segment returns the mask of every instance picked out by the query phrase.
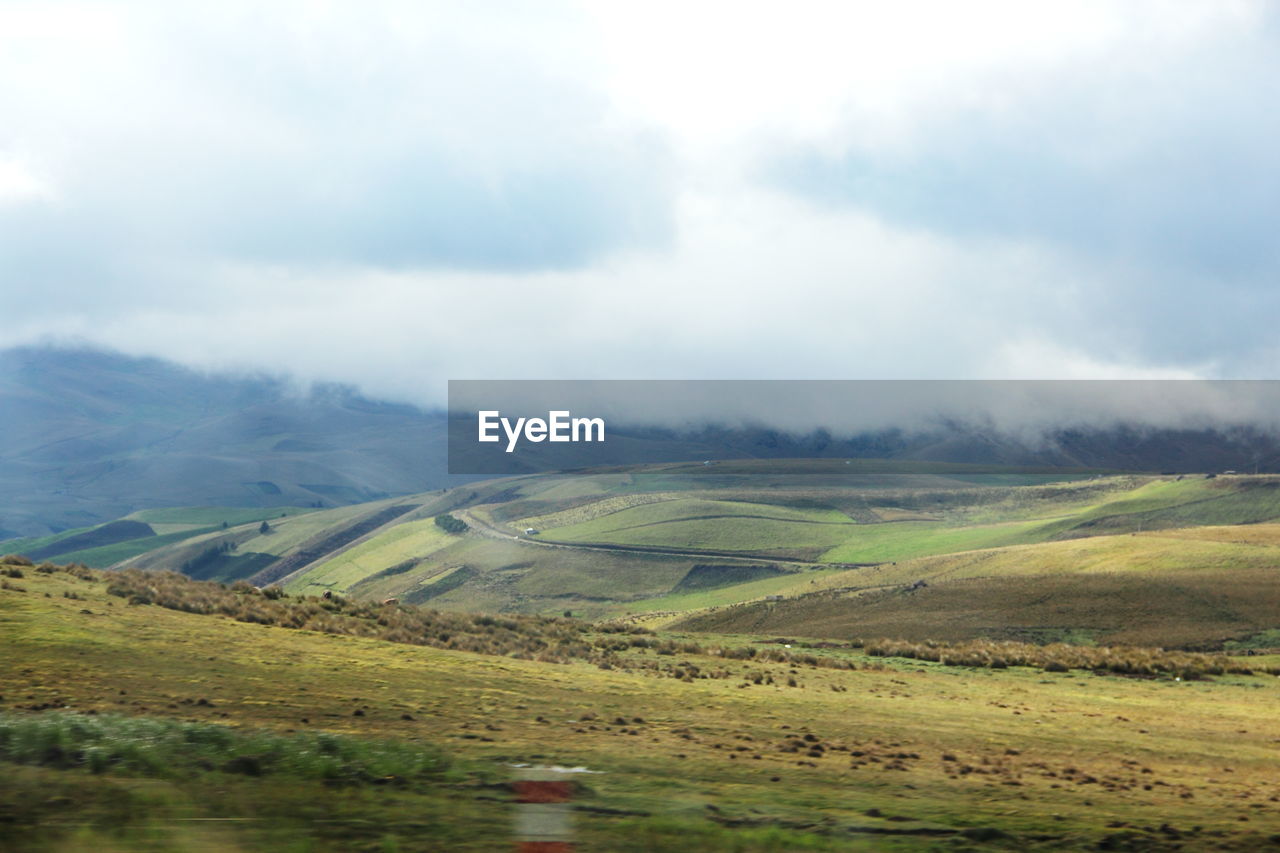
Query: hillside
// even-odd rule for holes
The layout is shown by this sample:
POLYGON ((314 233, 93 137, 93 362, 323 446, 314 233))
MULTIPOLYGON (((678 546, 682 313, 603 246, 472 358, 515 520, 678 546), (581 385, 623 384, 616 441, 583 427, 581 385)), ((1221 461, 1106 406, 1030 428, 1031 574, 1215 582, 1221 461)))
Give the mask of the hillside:
POLYGON ((334 506, 436 488, 465 480, 445 474, 443 417, 406 406, 368 400, 348 388, 329 386, 302 390, 277 377, 204 374, 161 360, 132 358, 100 351, 23 348, 0 351, 0 502, 0 538, 40 536, 100 524, 142 509, 213 505, 240 507, 334 506))
POLYGON ((209 527, 216 510, 140 512, 131 519, 152 526, 153 536, 98 549, 97 555, 127 554, 115 566, 180 570, 194 577, 279 585, 291 594, 339 593, 378 602, 387 598, 458 611, 482 610, 634 619, 651 626, 681 620, 698 630, 773 630, 810 636, 1058 639, 1217 648, 1280 628, 1275 622, 1273 520, 1280 520, 1280 478, 1269 476, 1114 476, 972 466, 923 467, 920 463, 801 461, 649 466, 567 476, 529 476, 269 519, 266 533, 247 509, 243 523, 209 527), (450 511, 469 526, 464 533, 447 533, 433 520, 450 511))
MULTIPOLYGON (((284 377, 205 373, 164 361, 95 350, 24 347, 0 352, 0 539, 33 538, 100 525, 144 509, 213 506, 264 508, 297 506, 326 508, 455 486, 476 478, 447 475, 445 415, 407 405, 371 399, 346 386, 301 384, 284 377)), ((680 431, 611 423, 611 432, 629 461, 659 464, 673 460, 716 460, 729 479, 756 464, 752 460, 788 459, 857 460, 869 484, 876 473, 872 462, 883 461, 890 480, 916 469, 935 482, 948 471, 963 481, 966 465, 1059 476, 1065 469, 1104 471, 1280 471, 1280 439, 1266 432, 1115 428, 1059 431, 1033 440, 960 423, 942 422, 841 437, 823 429, 794 434, 758 427, 728 428, 693 425, 680 431)), ((565 445, 539 445, 556 468, 579 468, 592 462, 565 445)))
POLYGON ((1076 503, 1115 484, 1071 483, 1088 475, 973 466, 928 466, 920 463, 864 462, 857 465, 799 460, 713 468, 696 465, 646 466, 570 476, 545 475, 496 481, 270 520, 272 531, 262 536, 253 522, 224 529, 187 531, 186 537, 119 561, 117 565, 182 570, 200 577, 282 584, 291 591, 333 590, 371 597, 399 596, 449 607, 556 612, 567 608, 602 614, 614 602, 637 602, 666 595, 678 587, 694 565, 737 567, 745 559, 782 575, 824 569, 823 553, 855 532, 856 519, 879 521, 867 500, 931 500, 942 494, 954 505, 998 503, 1014 493, 1017 501, 1061 501, 1058 488, 1067 488, 1076 503), (551 539, 549 533, 530 537, 521 532, 532 524, 621 516, 633 511, 665 513, 652 539, 638 544, 603 537, 551 539), (465 535, 444 534, 430 519, 453 509, 472 527, 465 535), (1010 493, 1010 482, 1050 482, 1064 478, 1067 484, 1035 498, 1036 490, 1010 493), (672 537, 672 527, 693 526, 706 539, 672 537), (755 533, 756 526, 773 523, 776 529, 755 533), (814 530, 827 537, 814 547, 814 530), (448 577, 450 589, 433 586, 448 577))
MULTIPOLYGON (((614 474, 583 480, 526 479, 496 495, 481 496, 455 512, 473 528, 462 536, 446 534, 425 521, 385 528, 360 545, 316 563, 283 581, 289 592, 339 591, 370 598, 395 597, 452 609, 558 613, 565 610, 595 619, 653 614, 661 620, 714 607, 778 596, 788 599, 836 586, 891 587, 931 577, 909 561, 999 547, 1062 543, 1057 553, 1070 553, 1067 545, 1138 533, 1280 519, 1275 478, 1185 478, 1117 477, 1024 485, 942 482, 890 482, 885 474, 874 484, 716 483, 704 489, 688 471, 683 482, 671 470, 626 484, 614 474)), ((1059 600, 1044 617, 1010 627, 1009 614, 1027 606, 995 579, 981 592, 991 606, 967 619, 952 619, 949 604, 927 626, 938 636, 959 638, 983 634, 1032 638, 1123 636, 1125 624, 1143 643, 1215 646, 1273 628, 1266 557, 1252 557, 1241 565, 1219 564, 1214 553, 1191 565, 1192 551, 1174 546, 1137 557, 1117 556, 1113 562, 1147 566, 1149 577, 1115 582, 1128 591, 1119 595, 1101 580, 1082 589, 1079 607, 1059 600), (1227 581, 1245 609, 1238 612, 1207 604, 1178 620, 1146 603, 1133 612, 1133 604, 1159 592, 1171 605, 1227 581), (1205 566, 1239 574, 1205 574, 1205 566), (951 633, 936 633, 940 621, 951 633)), ((835 636, 899 636, 889 629, 901 616, 887 600, 881 628, 835 636)), ((789 622, 778 631, 822 636, 817 626, 789 622)), ((1047 562, 1040 575, 1068 575, 1069 565, 1047 562)), ((932 587, 916 596, 932 600, 946 591, 932 587)), ((1025 565, 1035 567, 1039 556, 1027 552, 1025 565)), ((741 630, 766 629, 746 622, 741 630)))
POLYGON ((1259 849, 1280 830, 1280 794, 1274 775, 1275 714, 1280 658, 1214 658, 1132 650, 1111 654, 1110 664, 1015 664, 1003 669, 887 656, 872 649, 811 647, 767 637, 697 636, 534 617, 482 617, 261 593, 167 577, 9 565, 0 583, 0 680, 0 846, 16 851, 56 849, 418 850, 510 848, 512 764, 537 763, 585 768, 573 786, 572 818, 582 849, 720 851, 982 849, 1259 849), (1142 678, 1105 674, 1126 660, 1173 666, 1142 678))
POLYGON ((1270 647, 1280 644, 1280 570, 1280 524, 1257 523, 1275 517, 1275 478, 1238 478, 1195 482, 1153 482, 1118 500, 1091 507, 1076 516, 1030 527, 1033 537, 1058 539, 1006 547, 969 549, 945 555, 914 557, 824 576, 786 599, 713 608, 672 620, 687 630, 759 630, 831 638, 969 639, 978 637, 1111 643, 1137 643, 1189 648, 1270 647), (1125 534, 1087 535, 1127 529, 1125 534))

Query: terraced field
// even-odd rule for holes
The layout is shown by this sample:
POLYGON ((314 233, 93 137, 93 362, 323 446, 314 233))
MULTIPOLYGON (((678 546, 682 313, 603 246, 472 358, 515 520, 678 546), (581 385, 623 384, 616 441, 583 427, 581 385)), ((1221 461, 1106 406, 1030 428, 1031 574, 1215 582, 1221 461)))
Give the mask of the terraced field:
MULTIPOLYGON (((900 623, 915 634, 950 625, 950 637, 1008 630, 1017 636, 1116 637, 1117 625, 1097 615, 1099 589, 1143 613, 1145 594, 1155 590, 1170 602, 1205 591, 1205 577, 1238 588, 1248 571, 1265 590, 1277 556, 1266 531, 1280 516, 1280 477, 1059 474, 946 467, 932 472, 919 463, 843 464, 801 461, 660 466, 582 474, 517 477, 458 489, 271 519, 268 533, 259 533, 257 515, 209 508, 146 511, 124 522, 151 527, 153 550, 134 555, 130 541, 103 547, 127 549, 117 565, 176 569, 204 578, 283 584, 290 593, 337 592, 370 599, 401 598, 448 609, 574 614, 589 618, 634 617, 652 625, 745 601, 787 610, 789 632, 833 630, 839 637, 888 632, 900 623), (1048 610, 1013 594, 1013 577, 1038 578, 1057 598, 1048 610), (840 604, 825 600, 809 625, 801 608, 764 601, 838 590, 840 604), (446 533, 432 522, 437 513, 453 510, 472 525, 463 533, 446 533), (899 600, 893 589, 926 580, 930 590, 899 600), (1005 626, 1014 601, 1036 618, 1005 626), (229 528, 205 526, 216 516, 229 515, 229 528), (1241 549, 1236 541, 1251 537, 1260 546, 1241 549), (933 602, 926 619, 916 600, 933 602), (754 571, 735 575, 734 565, 750 565, 754 571), (970 617, 954 617, 960 606, 971 608, 970 617)), ((1190 608, 1205 630, 1165 637, 1134 627, 1145 640, 1199 644, 1232 643, 1273 627, 1259 616, 1207 604, 1190 608)), ((1159 627, 1154 616, 1140 624, 1159 627)))
POLYGON ((837 510, 799 510, 775 505, 724 500, 675 499, 631 507, 584 522, 545 531, 543 538, 558 541, 628 545, 657 545, 695 550, 789 551, 827 548, 846 539, 856 522, 837 510))
POLYGON ((354 584, 371 578, 381 572, 418 563, 450 544, 452 539, 430 519, 406 522, 395 526, 382 535, 364 542, 317 566, 306 574, 305 578, 284 584, 289 592, 321 592, 327 589, 344 593, 354 584))

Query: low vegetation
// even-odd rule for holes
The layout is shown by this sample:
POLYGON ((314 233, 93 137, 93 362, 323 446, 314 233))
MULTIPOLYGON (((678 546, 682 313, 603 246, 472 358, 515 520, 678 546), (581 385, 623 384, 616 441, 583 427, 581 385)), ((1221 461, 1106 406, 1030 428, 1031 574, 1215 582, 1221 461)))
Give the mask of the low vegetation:
POLYGON ((933 641, 916 643, 883 639, 855 645, 864 648, 867 654, 879 657, 899 657, 938 662, 946 666, 982 667, 1000 669, 1015 666, 1035 667, 1051 672, 1077 670, 1138 676, 1164 675, 1189 680, 1230 673, 1252 675, 1256 671, 1280 676, 1280 665, 1251 666, 1244 660, 1227 656, 1168 651, 1156 648, 1100 647, 1055 643, 1046 645, 982 640, 951 644, 933 641))
MULTIPOLYGON (((229 585, 195 581, 176 573, 147 573, 132 569, 106 576, 79 565, 61 569, 88 580, 107 580, 107 594, 126 599, 130 605, 154 605, 180 611, 227 616, 237 621, 524 659, 553 663, 586 662, 605 668, 653 671, 680 679, 730 677, 729 671, 686 664, 677 666, 654 659, 640 659, 627 652, 650 651, 657 658, 686 655, 797 666, 849 669, 855 666, 846 658, 810 651, 840 649, 840 644, 800 642, 734 646, 684 639, 657 639, 652 631, 623 621, 594 626, 571 617, 465 614, 425 609, 394 603, 374 604, 337 597, 290 597, 278 588, 258 589, 242 581, 229 585)), ((867 656, 912 658, 951 666, 992 668, 1031 667, 1051 672, 1086 670, 1100 674, 1175 677, 1190 680, 1225 674, 1280 673, 1280 665, 1249 665, 1246 658, 1146 648, 1005 642, 983 640, 958 643, 881 640, 855 640, 842 647, 862 650, 867 656)), ((5 570, 20 578, 21 567, 11 566, 5 570)), ((60 568, 46 564, 36 571, 56 571, 60 568)))
POLYGON ((289 733, 236 729, 221 725, 160 718, 58 712, 39 715, 0 713, 0 761, 60 769, 82 769, 95 774, 108 772, 170 779, 187 778, 211 771, 252 776, 271 776, 319 781, 336 786, 374 783, 407 785, 439 779, 449 767, 449 759, 437 748, 394 741, 373 741, 320 732, 289 733))
POLYGON ((130 569, 108 575, 107 593, 125 599, 131 605, 152 605, 193 613, 222 615, 244 622, 352 636, 370 637, 392 642, 556 662, 593 658, 595 650, 586 638, 587 626, 575 620, 552 617, 479 615, 425 610, 396 603, 382 604, 354 601, 340 596, 292 598, 276 586, 261 590, 243 581, 230 585, 196 581, 174 572, 148 572, 130 569))
MULTIPOLYGON (((1075 849, 1265 849, 1280 829, 1274 746, 1280 734, 1274 711, 1280 680, 1263 672, 1280 664, 1276 656, 1230 656, 1224 672, 1189 681, 1171 670, 1138 677, 1097 668, 1102 650, 1087 649, 1069 672, 1030 658, 1037 650, 1007 645, 836 643, 769 634, 699 635, 536 617, 470 617, 456 628, 478 651, 421 641, 386 642, 378 635, 414 608, 308 598, 142 573, 117 574, 16 562, 18 590, 0 590, 0 718, 8 743, 0 753, 0 848, 13 851, 172 849, 335 851, 511 849, 513 764, 555 764, 593 771, 574 776, 572 814, 580 848, 640 853, 670 850, 729 851, 977 849, 1044 850, 1075 849), (542 639, 550 652, 562 631, 564 660, 539 661, 529 645, 498 643, 504 629, 542 639), (286 626, 313 606, 345 625, 343 634, 286 626), (279 624, 238 620, 256 613, 279 616, 279 624)), ((422 612, 418 628, 439 630, 451 615, 422 612)), ((1216 655, 1179 659, 1213 665, 1216 655)))
POLYGON ((435 517, 434 523, 447 533, 460 534, 465 532, 470 528, 465 522, 450 514, 446 513, 435 517))

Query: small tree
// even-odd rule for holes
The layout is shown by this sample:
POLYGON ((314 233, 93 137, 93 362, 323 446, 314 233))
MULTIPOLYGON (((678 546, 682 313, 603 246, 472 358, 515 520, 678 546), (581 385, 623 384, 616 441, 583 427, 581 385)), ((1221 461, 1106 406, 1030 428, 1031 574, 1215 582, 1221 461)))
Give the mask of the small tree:
POLYGON ((435 524, 444 530, 449 533, 459 534, 468 530, 469 526, 463 521, 447 513, 436 517, 434 520, 435 524))
POLYGON ((260 525, 259 529, 259 533, 263 535, 270 533, 272 529, 267 521, 263 520, 260 525))

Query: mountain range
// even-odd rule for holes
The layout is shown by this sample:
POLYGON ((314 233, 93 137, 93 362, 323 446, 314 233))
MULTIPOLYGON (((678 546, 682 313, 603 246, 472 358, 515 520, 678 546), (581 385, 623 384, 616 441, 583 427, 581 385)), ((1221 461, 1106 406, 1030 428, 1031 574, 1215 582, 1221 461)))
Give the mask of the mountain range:
MULTIPOLYGON (((34 536, 101 523, 143 508, 174 506, 335 506, 448 487, 473 479, 447 473, 447 418, 444 412, 373 399, 346 385, 320 384, 304 388, 282 376, 205 373, 162 360, 83 348, 23 347, 0 351, 0 538, 34 536)), ((614 429, 612 434, 629 442, 636 463, 698 459, 848 457, 1011 465, 1065 466, 1135 471, 1222 471, 1274 472, 1280 470, 1280 442, 1271 432, 1115 428, 1089 431, 1058 431, 1034 443, 959 423, 941 423, 926 430, 887 430, 841 438, 824 429, 799 436, 773 430, 706 427, 688 431, 614 429)))

